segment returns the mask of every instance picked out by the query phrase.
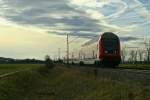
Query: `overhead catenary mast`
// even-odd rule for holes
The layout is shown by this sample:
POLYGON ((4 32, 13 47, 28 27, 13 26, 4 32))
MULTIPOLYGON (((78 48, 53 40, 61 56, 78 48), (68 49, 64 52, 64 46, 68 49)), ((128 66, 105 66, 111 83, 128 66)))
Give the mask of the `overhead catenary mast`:
POLYGON ((62 49, 58 48, 58 60, 62 59, 61 58, 61 50, 62 49))
POLYGON ((69 35, 67 33, 67 64, 69 64, 69 35))

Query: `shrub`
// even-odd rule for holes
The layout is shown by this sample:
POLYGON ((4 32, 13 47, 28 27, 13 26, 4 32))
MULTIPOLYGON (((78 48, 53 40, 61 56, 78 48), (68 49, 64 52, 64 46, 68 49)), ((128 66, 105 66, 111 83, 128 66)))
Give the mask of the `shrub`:
POLYGON ((82 62, 81 60, 79 63, 80 66, 83 66, 84 64, 83 60, 82 62))
POLYGON ((50 58, 50 56, 46 55, 45 58, 45 66, 49 68, 53 68, 54 67, 54 63, 50 58))

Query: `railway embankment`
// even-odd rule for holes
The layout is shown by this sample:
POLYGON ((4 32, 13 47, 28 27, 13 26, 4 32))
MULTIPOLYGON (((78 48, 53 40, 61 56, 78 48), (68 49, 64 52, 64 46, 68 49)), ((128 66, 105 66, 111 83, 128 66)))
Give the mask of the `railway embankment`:
POLYGON ((3 100, 150 100, 150 76, 149 78, 150 73, 146 71, 141 72, 128 70, 112 69, 97 69, 93 68, 77 67, 67 67, 64 65, 57 65, 56 67, 52 68, 48 68, 43 66, 39 68, 33 70, 21 72, 9 77, 4 78, 0 80, 0 99, 3 100))

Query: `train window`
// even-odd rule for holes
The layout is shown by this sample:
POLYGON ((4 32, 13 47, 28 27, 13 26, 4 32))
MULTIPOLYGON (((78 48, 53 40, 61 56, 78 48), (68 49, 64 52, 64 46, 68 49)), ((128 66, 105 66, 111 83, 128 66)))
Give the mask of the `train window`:
POLYGON ((103 42, 105 51, 106 50, 116 50, 119 44, 119 41, 116 39, 104 39, 103 42))

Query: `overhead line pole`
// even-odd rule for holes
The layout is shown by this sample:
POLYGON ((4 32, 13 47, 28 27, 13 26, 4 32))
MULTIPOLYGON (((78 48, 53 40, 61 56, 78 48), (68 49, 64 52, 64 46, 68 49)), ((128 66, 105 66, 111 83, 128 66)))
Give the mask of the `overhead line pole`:
POLYGON ((58 60, 62 59, 61 58, 61 50, 62 49, 58 48, 58 60))
POLYGON ((67 33, 67 64, 69 64, 69 35, 67 33))

